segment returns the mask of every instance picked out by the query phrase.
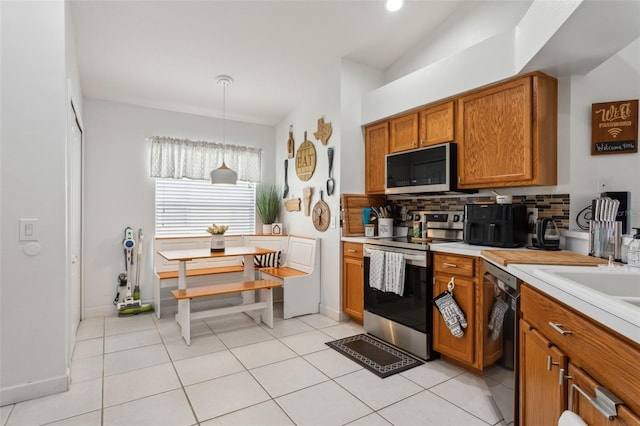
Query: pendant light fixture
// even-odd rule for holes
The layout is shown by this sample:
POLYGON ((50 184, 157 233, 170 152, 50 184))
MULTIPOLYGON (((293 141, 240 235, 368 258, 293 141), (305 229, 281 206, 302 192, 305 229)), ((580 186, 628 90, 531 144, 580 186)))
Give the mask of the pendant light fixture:
MULTIPOLYGON (((226 165, 224 161, 224 154, 223 156, 223 162, 221 166, 210 173, 211 183, 215 185, 235 185, 237 181, 237 173, 226 165)), ((226 151, 225 145, 226 141, 226 88, 231 86, 233 82, 232 77, 225 75, 221 75, 216 78, 217 84, 223 88, 223 148, 226 151)))

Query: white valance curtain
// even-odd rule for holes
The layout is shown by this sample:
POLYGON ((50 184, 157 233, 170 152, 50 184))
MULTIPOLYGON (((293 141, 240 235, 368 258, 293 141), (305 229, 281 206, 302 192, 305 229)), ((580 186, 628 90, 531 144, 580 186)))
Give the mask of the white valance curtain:
POLYGON ((211 171, 219 167, 224 161, 228 167, 237 172, 239 181, 260 182, 261 178, 261 163, 262 149, 257 148, 201 141, 154 136, 150 139, 152 143, 151 152, 151 177, 178 178, 187 178, 201 180, 209 180, 211 171))

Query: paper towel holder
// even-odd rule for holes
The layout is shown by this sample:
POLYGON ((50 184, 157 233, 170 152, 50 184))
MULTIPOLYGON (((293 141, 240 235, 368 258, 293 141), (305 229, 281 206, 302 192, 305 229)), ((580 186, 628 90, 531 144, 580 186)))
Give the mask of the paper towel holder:
POLYGON ((592 405, 601 413, 610 420, 613 420, 617 415, 617 405, 623 404, 623 402, 607 389, 603 387, 599 386, 594 389, 595 397, 591 397, 576 384, 573 384, 569 391, 569 405, 568 407, 569 411, 573 411, 574 391, 575 389, 586 398, 588 402, 592 405))

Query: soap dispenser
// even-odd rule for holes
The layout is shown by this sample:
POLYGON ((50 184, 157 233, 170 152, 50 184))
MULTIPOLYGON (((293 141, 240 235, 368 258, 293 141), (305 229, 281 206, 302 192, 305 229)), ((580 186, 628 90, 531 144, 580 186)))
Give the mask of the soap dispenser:
POLYGON ((629 246, 627 254, 627 262, 629 267, 636 268, 640 269, 640 228, 634 228, 636 232, 629 246))

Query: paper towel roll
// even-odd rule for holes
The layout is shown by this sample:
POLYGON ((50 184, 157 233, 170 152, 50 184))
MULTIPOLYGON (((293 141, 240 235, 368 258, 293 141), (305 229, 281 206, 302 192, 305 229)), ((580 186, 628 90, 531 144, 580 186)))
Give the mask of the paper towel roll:
POLYGON ((561 415, 558 422, 558 426, 588 426, 586 422, 579 416, 575 413, 571 411, 565 410, 561 415))

